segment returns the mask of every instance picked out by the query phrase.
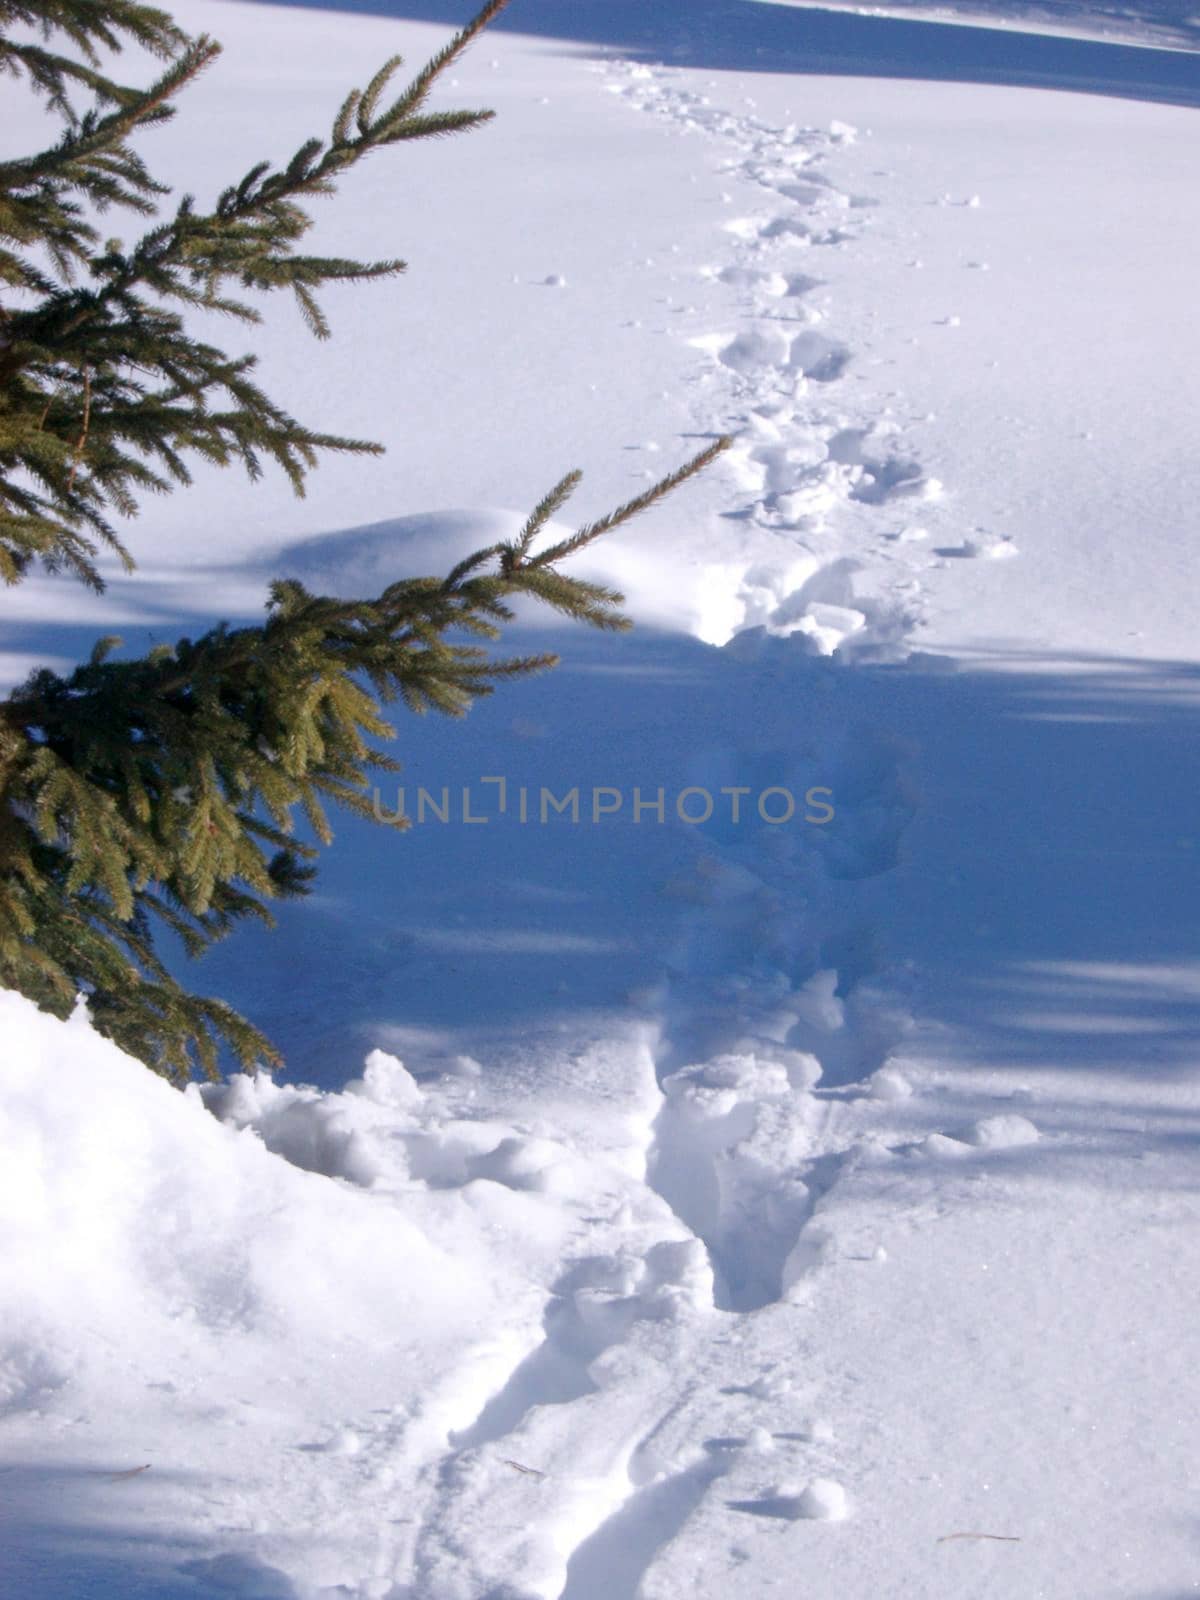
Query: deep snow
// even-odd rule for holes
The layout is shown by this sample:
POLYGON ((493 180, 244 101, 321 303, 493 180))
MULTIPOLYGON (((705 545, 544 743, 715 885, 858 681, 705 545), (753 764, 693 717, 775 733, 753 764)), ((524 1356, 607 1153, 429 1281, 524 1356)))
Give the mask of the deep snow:
MULTIPOLYGON (((595 555, 643 625, 618 640, 525 623, 565 664, 477 708, 466 723, 403 724, 404 785, 448 806, 399 839, 347 822, 310 904, 286 909, 279 935, 243 935, 188 974, 253 1014, 287 1049, 286 1076, 175 1095, 90 1033, 1 996, 0 1588, 16 1597, 351 1596, 383 1600, 634 1600, 795 1592, 1171 1600, 1196 1589, 1193 1309, 1197 1262, 1196 662, 1189 539, 1197 499, 1196 112, 1126 78, 1130 99, 978 83, 981 45, 948 39, 948 83, 798 75, 812 27, 780 6, 556 8, 531 0, 461 68, 454 98, 500 111, 484 133, 367 169, 321 225, 346 253, 378 247, 381 217, 413 265, 405 281, 333 298, 334 344, 302 347, 286 311, 266 331, 266 365, 299 414, 387 442, 383 464, 330 462, 302 504, 213 475, 133 528, 143 574, 94 600, 44 580, 10 594, 7 666, 77 651, 116 621, 132 648, 217 615, 253 616, 269 574, 348 591, 448 563, 579 461, 589 470, 575 516, 605 507, 720 430, 738 434, 722 467, 595 555), (540 806, 579 788, 580 821, 540 806), (750 59, 761 27, 790 52, 750 59)), ((230 47, 195 95, 213 143, 168 130, 155 153, 191 188, 225 179, 267 123, 282 153, 391 50, 428 55, 449 9, 405 4, 407 20, 188 0, 178 15, 230 47)), ((1052 41, 1080 83, 1143 54, 1052 41)), ((1195 100, 1195 58, 1163 55, 1161 77, 1195 100)), ((1014 33, 1019 84, 1047 41, 1014 33)))

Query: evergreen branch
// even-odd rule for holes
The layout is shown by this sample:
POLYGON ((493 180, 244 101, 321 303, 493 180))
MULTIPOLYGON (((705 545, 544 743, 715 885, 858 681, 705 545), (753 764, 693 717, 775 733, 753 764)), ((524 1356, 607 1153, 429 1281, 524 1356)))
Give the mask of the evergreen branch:
POLYGON ((704 469, 732 444, 732 437, 722 436, 681 468, 662 479, 642 494, 593 523, 586 525, 568 539, 552 546, 532 559, 529 564, 536 567, 552 564, 584 548, 609 531, 626 523, 664 498, 676 488, 704 469))
POLYGON ((462 56, 473 41, 509 4, 509 0, 489 0, 483 8, 444 48, 433 57, 403 94, 378 121, 382 124, 392 126, 400 124, 420 111, 437 79, 462 56))
MULTIPOLYGON (((406 268, 396 257, 369 261, 301 254, 297 247, 312 225, 306 202, 331 191, 348 168, 383 146, 454 134, 479 125, 491 113, 424 110, 432 86, 507 1, 493 0, 428 63, 387 111, 377 109, 402 62, 395 57, 341 104, 328 142, 309 137, 281 169, 258 161, 205 212, 188 195, 126 250, 116 238, 101 244, 81 202, 151 215, 167 188, 156 181, 128 142, 134 133, 173 114, 175 99, 215 58, 220 48, 205 35, 190 41, 161 13, 123 0, 0 0, 0 21, 43 19, 47 32, 64 31, 92 62, 127 36, 167 58, 167 65, 147 90, 131 90, 86 67, 98 109, 71 119, 56 147, 0 166, 0 242, 0 279, 36 294, 35 304, 0 315, 0 577, 18 583, 36 561, 101 588, 95 552, 105 546, 125 557, 107 513, 133 514, 140 492, 163 492, 190 481, 188 458, 239 465, 255 480, 273 460, 298 494, 324 451, 376 451, 377 446, 303 428, 249 381, 250 360, 235 360, 190 336, 181 313, 195 307, 254 325, 262 315, 246 295, 290 289, 307 328, 320 339, 330 336, 318 291, 329 283, 391 277, 406 268), (36 242, 49 252, 57 279, 24 253, 36 242), (233 405, 213 405, 222 389, 233 405), (79 268, 91 281, 74 285, 79 268)), ((65 99, 68 84, 85 82, 57 55, 21 56, 21 66, 65 99)))
MULTIPOLYGON (((534 547, 580 481, 572 472, 539 501, 514 540, 492 544, 460 560, 445 577, 401 577, 367 600, 314 596, 293 580, 275 583, 260 627, 216 629, 126 660, 115 637, 100 639, 87 660, 64 677, 44 668, 0 703, 0 980, 62 1016, 85 990, 98 1029, 174 1081, 217 1071, 223 1049, 249 1069, 280 1059, 268 1040, 220 1000, 188 994, 168 969, 154 939, 165 930, 196 956, 250 917, 270 926, 274 901, 306 894, 336 811, 371 817, 371 775, 396 770, 388 706, 460 717, 499 685, 554 666, 554 654, 494 655, 520 595, 600 629, 628 627, 616 590, 562 571, 561 562, 680 486, 725 445, 723 440, 649 491, 537 554, 534 547)), ((261 389, 252 356, 233 356, 191 334, 184 317, 200 309, 252 324, 261 318, 253 296, 287 288, 316 336, 329 334, 318 293, 327 284, 393 275, 404 263, 302 254, 313 201, 374 150, 476 127, 489 113, 429 109, 433 85, 506 2, 493 0, 381 111, 402 64, 396 57, 341 102, 328 140, 306 139, 283 167, 257 161, 206 210, 187 194, 164 216, 157 209, 166 193, 133 147, 134 135, 171 117, 177 97, 216 56, 211 40, 186 38, 163 14, 129 0, 0 0, 0 23, 41 24, 45 41, 63 34, 84 61, 0 37, 0 70, 24 78, 66 118, 58 143, 25 159, 0 162, 0 281, 24 296, 17 307, 0 305, 0 578, 15 584, 38 562, 100 588, 97 553, 106 547, 131 565, 110 518, 135 513, 140 497, 189 483, 192 460, 241 465, 253 479, 273 460, 302 494, 307 474, 325 451, 376 452, 379 446, 308 429, 261 389), (167 62, 147 89, 123 86, 100 70, 100 53, 133 41, 167 62), (132 247, 99 236, 93 218, 109 207, 152 219, 132 247), (95 104, 77 113, 69 96, 83 88, 95 104)))
MULTIPOLYGON (((169 57, 186 45, 186 37, 167 13, 133 0, 105 0, 102 5, 93 0, 0 0, 0 29, 7 29, 15 24, 38 30, 47 40, 56 32, 63 32, 93 66, 99 64, 101 48, 118 54, 123 46, 123 36, 154 55, 169 57)), ((9 49, 18 48, 10 41, 3 41, 9 49)))
MULTIPOLYGON (((324 803, 370 817, 369 776, 397 764, 371 741, 394 737, 383 707, 397 699, 413 712, 460 716, 499 685, 556 665, 553 653, 498 658, 455 637, 464 632, 496 638, 510 598, 523 593, 577 620, 603 628, 627 627, 615 590, 565 574, 546 558, 506 564, 507 547, 492 545, 463 561, 447 579, 403 578, 366 601, 314 596, 293 579, 275 583, 263 625, 233 630, 224 625, 136 660, 115 660, 116 639, 100 639, 88 660, 65 678, 43 668, 0 704, 0 979, 61 1008, 82 984, 90 985, 95 1024, 171 1077, 215 1068, 214 1039, 273 1060, 262 1038, 211 1001, 186 996, 167 975, 150 939, 151 918, 170 928, 190 954, 198 954, 248 916, 270 923, 269 901, 307 892, 314 848, 293 838, 297 813, 323 846, 333 838, 324 803)), ((564 501, 579 477, 573 473, 537 506, 524 527, 536 531, 564 501)), ((671 479, 680 483, 697 469, 694 462, 671 479)))
POLYGON ((565 503, 581 481, 582 473, 577 469, 567 474, 545 495, 530 515, 512 549, 513 556, 518 563, 525 558, 536 536, 565 503))

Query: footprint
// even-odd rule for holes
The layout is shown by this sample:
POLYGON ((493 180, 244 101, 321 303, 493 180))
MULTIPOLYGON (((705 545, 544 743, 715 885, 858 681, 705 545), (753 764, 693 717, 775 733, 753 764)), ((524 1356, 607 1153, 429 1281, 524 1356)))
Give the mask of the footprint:
POLYGON ((566 1405, 598 1390, 588 1368, 600 1355, 626 1338, 636 1320, 665 1321, 712 1304, 711 1273, 700 1241, 690 1238, 660 1240, 641 1257, 599 1256, 577 1260, 554 1284, 543 1317, 544 1341, 519 1363, 499 1390, 488 1399, 473 1422, 452 1436, 453 1455, 446 1467, 453 1471, 455 1455, 504 1438, 517 1430, 534 1407, 566 1405))
POLYGON ((932 554, 945 559, 983 559, 998 560, 1011 559, 1019 553, 1018 546, 1009 538, 978 534, 964 539, 959 545, 935 547, 932 554))
POLYGON ((808 293, 822 285, 822 280, 802 274, 792 274, 787 279, 787 295, 791 297, 798 297, 808 293))
POLYGON ((902 498, 935 499, 940 495, 941 485, 925 474, 919 460, 893 452, 886 441, 880 440, 871 428, 847 428, 836 432, 828 441, 828 452, 831 459, 858 469, 856 481, 850 492, 851 499, 865 504, 880 505, 902 498))
POLYGON ((757 227, 757 237, 764 240, 790 239, 809 244, 818 242, 818 232, 798 217, 786 214, 782 214, 757 227))
POLYGON ((808 606, 804 615, 795 626, 794 632, 805 636, 812 640, 817 653, 823 656, 833 656, 852 638, 863 631, 867 623, 866 613, 852 607, 815 602, 808 606))
POLYGON ((731 218, 723 224, 724 231, 745 242, 756 241, 763 235, 765 225, 761 218, 747 217, 731 218))
POLYGON ((828 180, 822 176, 815 174, 803 182, 790 182, 775 186, 784 197, 804 206, 811 206, 825 200, 842 205, 848 204, 847 198, 836 191, 828 180))
POLYGON ((759 376, 764 370, 788 368, 794 346, 778 327, 751 328, 738 334, 719 350, 718 358, 724 366, 744 376, 759 376))
POLYGON ((818 332, 806 331, 791 341, 790 365, 815 382, 826 383, 834 381, 842 376, 851 358, 850 349, 838 341, 818 332))
POLYGON ((781 273, 742 265, 731 265, 714 274, 720 281, 730 286, 759 292, 775 298, 785 297, 793 293, 790 279, 781 273))
POLYGON ((815 1101, 805 1110, 789 1078, 787 1049, 731 1053, 673 1072, 663 1082, 664 1099, 647 1168, 648 1181, 704 1244, 712 1262, 714 1303, 722 1309, 748 1312, 782 1297, 784 1266, 812 1209, 812 1197, 797 1168, 810 1148, 809 1125, 817 1114, 815 1101))
MULTIPOLYGON (((643 1252, 578 1258, 558 1278, 544 1313, 544 1342, 519 1363, 470 1424, 450 1437, 451 1446, 429 1476, 428 1512, 412 1536, 412 1586, 404 1594, 477 1596, 493 1600, 560 1595, 590 1569, 586 1554, 568 1576, 567 1561, 647 1483, 650 1506, 665 1514, 664 1500, 648 1482, 656 1467, 637 1458, 649 1410, 660 1415, 675 1387, 663 1357, 677 1359, 681 1335, 670 1325, 712 1308, 712 1271, 701 1241, 689 1236, 658 1239, 643 1252), (487 1529, 487 1539, 474 1538, 471 1529, 487 1529)), ((632 1512, 620 1527, 640 1530, 643 1521, 632 1512)), ((639 1541, 645 1565, 658 1546, 639 1541)), ((640 1569, 630 1564, 630 1583, 636 1583, 640 1569)), ((694 1501, 680 1508, 681 1524, 694 1501)), ((623 1592, 606 1584, 605 1596, 623 1592)))
POLYGON ((916 812, 916 802, 903 769, 903 746, 897 740, 864 731, 856 735, 828 780, 837 798, 838 828, 819 833, 814 846, 822 851, 829 876, 840 881, 878 876, 893 869, 899 862, 901 841, 916 812))
POLYGON ((637 1489, 574 1551, 567 1565, 567 1578, 558 1600, 638 1600, 643 1578, 659 1553, 676 1537, 700 1506, 711 1485, 729 1469, 719 1455, 712 1454, 684 1470, 637 1489))

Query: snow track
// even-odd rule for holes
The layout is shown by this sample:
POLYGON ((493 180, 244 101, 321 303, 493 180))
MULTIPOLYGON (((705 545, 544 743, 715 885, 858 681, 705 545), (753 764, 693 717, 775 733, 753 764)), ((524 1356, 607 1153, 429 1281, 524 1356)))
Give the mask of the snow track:
MULTIPOLYGON (((639 1250, 577 1256, 549 1288, 540 1342, 520 1359, 427 1475, 434 1493, 412 1548, 413 1575, 393 1600, 629 1600, 679 1592, 679 1542, 697 1517, 755 1517, 768 1523, 826 1516, 822 1491, 804 1499, 810 1474, 847 1471, 807 1390, 790 1438, 775 1439, 768 1424, 773 1388, 749 1372, 736 1384, 739 1324, 767 1308, 797 1317, 816 1273, 840 1254, 836 1236, 821 1211, 861 1140, 886 1111, 887 1097, 847 1099, 844 1086, 866 1080, 902 1038, 909 1019, 892 977, 874 966, 862 925, 839 929, 830 895, 891 872, 913 807, 899 747, 858 724, 839 741, 833 731, 849 710, 834 680, 814 737, 827 748, 840 817, 836 841, 810 842, 790 861, 768 830, 709 832, 666 885, 680 912, 657 990, 653 1050, 660 1100, 634 1164, 645 1185, 635 1206, 659 1196, 667 1205, 654 1227, 680 1230, 639 1250), (744 1393, 755 1418, 741 1433, 721 1432, 711 1418, 744 1393), (823 950, 846 954, 846 974, 820 963, 823 950)), ((691 778, 715 791, 723 777, 768 772, 802 790, 803 754, 755 741, 714 746, 692 766, 691 778)), ((746 628, 731 649, 739 661, 779 647, 789 652, 775 694, 824 671, 818 653, 746 628)))
MULTIPOLYGON (((606 87, 642 110, 710 143, 717 175, 763 192, 764 209, 728 220, 721 229, 730 254, 705 266, 703 274, 731 290, 730 326, 690 338, 723 375, 725 424, 738 433, 730 471, 739 498, 724 515, 775 535, 779 554, 741 573, 742 614, 708 633, 719 644, 739 629, 758 626, 777 637, 799 636, 813 652, 876 660, 902 658, 913 624, 920 618, 920 575, 929 563, 918 547, 925 531, 911 518, 915 507, 942 497, 942 483, 925 472, 897 422, 885 417, 859 415, 843 387, 856 355, 831 324, 832 308, 822 295, 821 256, 852 247, 870 221, 875 197, 844 192, 822 169, 831 157, 857 137, 854 127, 835 121, 826 132, 790 125, 774 126, 752 111, 736 112, 713 105, 709 97, 677 85, 670 70, 617 62, 605 64, 606 87), (891 565, 884 584, 857 591, 856 572, 891 565)), ((705 385, 708 424, 716 393, 705 385)))
MULTIPOLYGON (((830 921, 831 895, 892 870, 910 811, 899 751, 861 726, 838 737, 846 709, 821 657, 902 657, 909 611, 895 598, 866 598, 855 584, 876 525, 893 504, 936 492, 912 457, 837 399, 856 358, 812 302, 821 283, 795 260, 853 244, 870 204, 842 193, 819 168, 853 131, 819 134, 713 108, 659 70, 605 65, 606 84, 640 108, 709 140, 717 171, 762 190, 766 208, 714 230, 728 253, 704 269, 730 303, 730 328, 688 341, 695 347, 697 432, 738 426, 724 518, 750 523, 778 553, 743 570, 738 610, 718 627, 730 655, 711 662, 717 680, 735 671, 776 700, 781 731, 796 684, 816 701, 806 750, 754 737, 717 743, 691 763, 691 780, 713 789, 751 773, 803 795, 816 749, 825 752, 840 822, 833 839, 806 827, 800 847, 765 826, 713 828, 684 843, 664 891, 676 911, 645 1021, 577 1052, 572 1067, 550 1054, 525 1090, 466 1059, 426 1065, 415 1080, 394 1057, 376 1050, 361 1079, 337 1095, 240 1079, 202 1096, 216 1118, 302 1171, 307 1182, 339 1182, 373 1210, 406 1214, 417 1196, 431 1240, 467 1228, 473 1254, 497 1249, 491 1292, 496 1334, 473 1328, 407 1399, 382 1405, 376 1384, 293 1443, 295 1468, 264 1464, 257 1493, 274 1507, 274 1532, 253 1557, 231 1549, 177 1569, 203 1589, 390 1600, 625 1600, 674 1591, 675 1548, 703 1507, 770 1520, 825 1514, 803 1484, 764 1476, 763 1461, 816 1452, 829 1470, 827 1429, 800 1418, 776 1441, 766 1405, 788 1391, 738 1363, 743 1321, 769 1308, 793 1318, 833 1244, 820 1218, 861 1122, 838 1088, 872 1071, 904 1026, 857 934, 830 921), (313 1553, 306 1577, 280 1551, 298 1537, 313 1553), (759 1420, 729 1433, 716 1414, 749 1411, 759 1420), (587 1101, 600 1081, 612 1097, 598 1121, 587 1101), (850 956, 845 978, 824 956, 841 941, 850 956), (367 1522, 376 1532, 357 1549, 353 1530, 367 1522)), ((401 1388, 403 1366, 391 1352, 384 1364, 401 1388)))

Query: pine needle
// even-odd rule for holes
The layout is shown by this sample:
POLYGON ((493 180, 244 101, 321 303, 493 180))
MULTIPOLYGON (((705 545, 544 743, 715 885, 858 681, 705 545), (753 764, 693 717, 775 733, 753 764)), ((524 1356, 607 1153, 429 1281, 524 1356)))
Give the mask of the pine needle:
POLYGON ((1006 1536, 983 1532, 957 1532, 951 1534, 940 1536, 935 1542, 939 1544, 959 1540, 988 1540, 1000 1542, 1022 1542, 1020 1536, 1006 1536))

